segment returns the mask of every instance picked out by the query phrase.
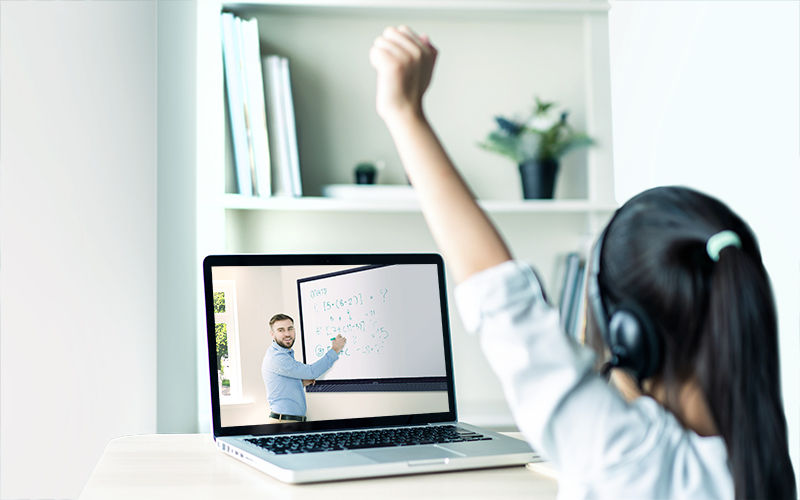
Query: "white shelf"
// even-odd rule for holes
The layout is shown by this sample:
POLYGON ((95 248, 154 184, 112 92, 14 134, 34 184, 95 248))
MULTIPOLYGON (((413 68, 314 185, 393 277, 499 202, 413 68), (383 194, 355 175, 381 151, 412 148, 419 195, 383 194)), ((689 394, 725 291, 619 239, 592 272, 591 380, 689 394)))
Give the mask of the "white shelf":
MULTIPOLYGON (((289 211, 360 212, 399 213, 415 213, 421 211, 417 200, 351 200, 321 197, 304 197, 300 198, 282 197, 264 198, 231 194, 227 194, 222 197, 222 206, 228 210, 249 210, 283 212, 289 211)), ((478 202, 488 213, 574 213, 578 214, 593 213, 610 213, 617 209, 615 205, 594 203, 587 200, 482 200, 478 202)))
POLYGON ((609 3, 601 0, 442 0, 277 0, 254 0, 243 2, 227 1, 222 4, 225 8, 236 10, 267 7, 292 8, 301 8, 307 11, 311 8, 316 8, 330 10, 340 10, 344 8, 361 9, 441 11, 462 12, 545 12, 568 13, 606 13, 609 9, 609 3))
MULTIPOLYGON (((555 277, 558 256, 584 247, 584 241, 598 232, 616 208, 614 198, 608 41, 609 2, 600 0, 236 0, 197 3, 197 123, 203 123, 197 139, 199 253, 270 253, 427 252, 437 250, 414 195, 400 189, 405 180, 394 144, 374 109, 375 74, 366 57, 370 45, 383 27, 403 22, 434 37, 442 55, 426 110, 457 166, 517 257, 536 264, 542 276, 555 277), (233 164, 225 109, 219 11, 231 11, 245 18, 258 18, 263 53, 279 53, 292 60, 292 80, 304 190, 316 196, 262 198, 231 194, 233 164), (598 147, 565 158, 554 200, 507 199, 519 196, 519 175, 506 159, 479 149, 475 144, 492 126, 493 115, 523 111, 535 93, 569 108, 575 125, 597 140, 598 147), (324 196, 326 186, 352 182, 352 167, 363 160, 384 161, 387 167, 379 175, 380 186, 393 189, 341 189, 324 196)), ((461 385, 459 415, 472 423, 512 429, 514 423, 507 408, 496 400, 502 388, 475 343, 460 341, 452 354, 461 385)), ((457 321, 453 326, 452 338, 467 338, 457 321)), ((209 404, 207 394, 200 394, 200 406, 209 404)), ((206 360, 202 348, 197 359, 206 360)))

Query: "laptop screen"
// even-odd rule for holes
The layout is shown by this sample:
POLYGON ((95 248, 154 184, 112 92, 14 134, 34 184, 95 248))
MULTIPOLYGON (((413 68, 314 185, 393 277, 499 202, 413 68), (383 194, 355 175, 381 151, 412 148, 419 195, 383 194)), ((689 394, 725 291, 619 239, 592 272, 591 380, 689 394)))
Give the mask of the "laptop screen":
POLYGON ((215 435, 256 434, 455 420, 450 346, 442 260, 438 255, 430 254, 369 255, 234 255, 206 257, 204 271, 212 408, 215 435))

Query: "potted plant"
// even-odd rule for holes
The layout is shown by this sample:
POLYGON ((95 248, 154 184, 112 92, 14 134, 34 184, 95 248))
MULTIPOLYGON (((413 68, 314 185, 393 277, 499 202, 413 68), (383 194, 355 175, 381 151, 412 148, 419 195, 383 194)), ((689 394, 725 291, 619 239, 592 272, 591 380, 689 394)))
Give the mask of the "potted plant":
POLYGON ((357 164, 354 170, 354 173, 356 184, 375 184, 377 172, 377 167, 374 163, 368 162, 362 162, 357 164))
POLYGON ((556 178, 559 168, 559 161, 567 153, 578 148, 593 145, 594 141, 584 133, 576 132, 568 123, 568 111, 556 112, 554 102, 545 102, 536 97, 534 107, 529 116, 522 120, 511 119, 500 116, 495 117, 497 129, 489 133, 486 139, 478 145, 484 149, 504 155, 518 164, 522 182, 524 199, 553 199, 556 178))

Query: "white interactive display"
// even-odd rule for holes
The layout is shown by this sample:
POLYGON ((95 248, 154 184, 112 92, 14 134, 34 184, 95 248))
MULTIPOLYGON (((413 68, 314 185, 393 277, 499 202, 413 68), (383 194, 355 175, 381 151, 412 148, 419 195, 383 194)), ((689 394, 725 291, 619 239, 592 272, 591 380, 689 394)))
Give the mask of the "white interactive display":
POLYGON ((298 290, 306 363, 312 363, 323 357, 331 345, 331 339, 339 333, 348 339, 336 363, 319 380, 373 379, 415 377, 445 377, 445 367, 441 311, 436 264, 404 264, 363 268, 330 275, 317 276, 298 280, 298 290))

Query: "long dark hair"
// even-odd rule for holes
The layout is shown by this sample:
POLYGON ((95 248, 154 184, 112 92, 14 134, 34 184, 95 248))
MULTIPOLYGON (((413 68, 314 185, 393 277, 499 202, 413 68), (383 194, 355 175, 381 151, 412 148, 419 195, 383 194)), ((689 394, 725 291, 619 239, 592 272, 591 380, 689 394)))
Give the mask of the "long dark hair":
POLYGON ((618 212, 607 229, 599 279, 610 296, 634 301, 648 315, 662 343, 662 363, 658 378, 668 392, 666 406, 675 412, 681 383, 695 379, 704 393, 717 429, 725 441, 737 499, 762 498, 796 498, 796 485, 788 450, 786 424, 781 398, 776 310, 770 284, 755 237, 746 223, 719 200, 684 187, 662 187, 646 191, 629 200, 618 212), (705 246, 709 237, 723 230, 732 230, 740 237, 742 247, 728 246, 721 251, 717 263, 709 257, 705 246))

